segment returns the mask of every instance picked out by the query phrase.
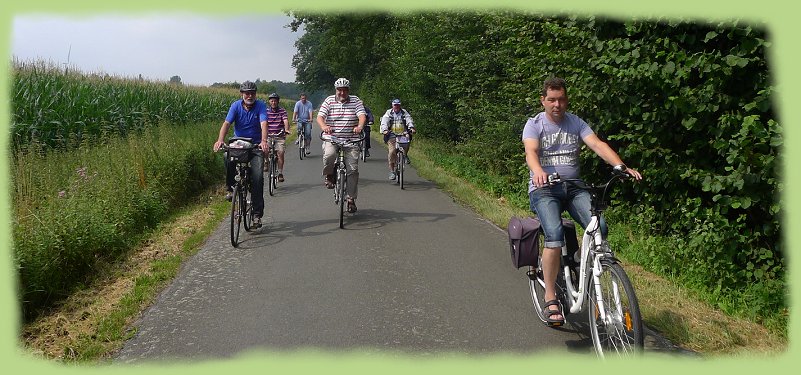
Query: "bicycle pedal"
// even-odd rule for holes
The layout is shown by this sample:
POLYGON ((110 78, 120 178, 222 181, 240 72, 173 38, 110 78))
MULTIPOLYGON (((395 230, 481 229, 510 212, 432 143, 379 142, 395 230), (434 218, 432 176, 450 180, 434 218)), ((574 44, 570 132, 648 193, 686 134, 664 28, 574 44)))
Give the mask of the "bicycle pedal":
POLYGON ((533 281, 537 280, 537 271, 535 270, 530 270, 526 272, 526 274, 529 278, 529 279, 533 281))

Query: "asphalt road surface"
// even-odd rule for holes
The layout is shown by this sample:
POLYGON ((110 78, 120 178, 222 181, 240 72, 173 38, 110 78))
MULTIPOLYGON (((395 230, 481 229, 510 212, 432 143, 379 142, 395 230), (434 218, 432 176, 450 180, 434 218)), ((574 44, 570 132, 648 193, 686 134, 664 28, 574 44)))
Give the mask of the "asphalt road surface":
MULTIPOLYGON (((409 355, 535 353, 553 350, 594 355, 584 314, 572 316, 578 322, 557 330, 545 327, 534 313, 524 272, 511 266, 506 232, 458 204, 429 181, 419 177, 413 167, 407 169, 405 191, 387 179, 386 146, 373 140, 372 157, 359 165, 358 213, 346 214, 344 230, 339 228, 338 206, 333 203, 332 190, 323 188, 320 140, 315 137, 310 158, 299 160, 296 145, 288 144, 285 178, 272 198, 265 192, 266 206, 263 229, 244 234, 238 249, 229 244, 229 219, 223 221, 196 255, 185 263, 175 280, 135 324, 137 331, 115 358, 116 363, 169 360, 187 361, 229 358, 251 351, 289 352, 306 349, 336 352, 346 351, 399 353, 409 355)), ((672 351, 669 344, 651 334, 647 350, 672 351)))

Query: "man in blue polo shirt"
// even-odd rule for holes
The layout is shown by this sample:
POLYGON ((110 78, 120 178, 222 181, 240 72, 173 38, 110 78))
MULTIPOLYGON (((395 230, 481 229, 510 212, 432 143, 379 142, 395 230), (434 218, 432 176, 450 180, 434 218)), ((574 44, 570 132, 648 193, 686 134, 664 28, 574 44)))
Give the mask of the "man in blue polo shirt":
MULTIPOLYGON (((263 170, 264 162, 263 153, 268 150, 267 135, 267 108, 265 102, 256 99, 257 86, 252 81, 244 81, 239 88, 242 98, 233 102, 221 127, 217 140, 213 146, 214 151, 218 151, 223 146, 225 137, 231 125, 234 124, 234 136, 239 137, 250 138, 253 143, 260 142, 259 147, 262 152, 254 155, 250 162, 250 176, 252 177, 251 192, 254 217, 253 228, 260 228, 264 209, 263 188, 263 170)), ((235 163, 229 163, 226 156, 225 160, 226 174, 226 199, 230 201, 232 197, 232 186, 234 185, 235 163)))

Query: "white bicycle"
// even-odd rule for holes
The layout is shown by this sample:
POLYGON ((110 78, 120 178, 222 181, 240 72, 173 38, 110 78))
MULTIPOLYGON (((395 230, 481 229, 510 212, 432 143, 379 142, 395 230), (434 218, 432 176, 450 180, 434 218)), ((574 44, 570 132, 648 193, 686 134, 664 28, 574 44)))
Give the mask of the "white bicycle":
MULTIPOLYGON (((578 258, 568 252, 567 246, 563 246, 560 264, 562 270, 557 277, 556 288, 557 298, 565 318, 580 312, 587 302, 588 306, 587 313, 594 348, 598 356, 603 358, 607 355, 630 356, 636 355, 642 351, 644 339, 642 318, 634 289, 626 273, 610 248, 605 236, 600 229, 600 221, 605 205, 604 200, 611 185, 616 181, 631 177, 621 169, 615 169, 612 178, 605 184, 596 186, 585 184, 582 180, 568 179, 563 180, 555 173, 549 177, 549 184, 563 182, 588 191, 591 196, 591 219, 584 233, 578 258)), ((545 292, 541 264, 541 251, 537 261, 537 266, 529 266, 527 271, 532 301, 541 320, 547 324, 544 298, 545 292)), ((540 249, 544 248, 544 237, 541 232, 537 239, 540 249)))

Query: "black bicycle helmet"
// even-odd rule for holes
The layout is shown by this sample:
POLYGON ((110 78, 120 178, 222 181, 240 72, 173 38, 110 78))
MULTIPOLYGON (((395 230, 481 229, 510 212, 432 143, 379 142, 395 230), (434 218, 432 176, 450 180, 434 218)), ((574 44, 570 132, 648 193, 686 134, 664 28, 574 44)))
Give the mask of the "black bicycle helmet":
POLYGON ((240 88, 240 92, 251 92, 249 91, 256 92, 257 88, 256 84, 250 81, 246 81, 241 84, 240 88))
POLYGON ((280 96, 276 93, 271 93, 268 98, 268 100, 271 99, 275 99, 280 100, 280 96))

